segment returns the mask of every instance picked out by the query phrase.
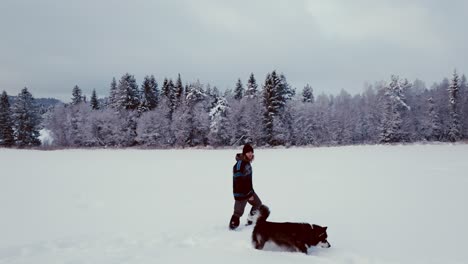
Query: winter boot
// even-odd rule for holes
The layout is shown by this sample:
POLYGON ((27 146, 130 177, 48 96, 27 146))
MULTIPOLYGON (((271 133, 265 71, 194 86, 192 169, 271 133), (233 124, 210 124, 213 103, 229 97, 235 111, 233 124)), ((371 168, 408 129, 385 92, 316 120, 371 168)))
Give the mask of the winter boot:
POLYGON ((239 225, 240 224, 240 220, 238 216, 232 215, 229 225, 229 227, 231 230, 235 230, 239 225))

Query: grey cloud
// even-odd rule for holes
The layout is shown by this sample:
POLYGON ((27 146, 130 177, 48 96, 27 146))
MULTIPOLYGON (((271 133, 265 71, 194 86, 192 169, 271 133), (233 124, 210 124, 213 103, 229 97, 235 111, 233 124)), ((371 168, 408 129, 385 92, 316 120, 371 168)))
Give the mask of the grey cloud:
POLYGON ((455 66, 462 73, 468 69, 468 59, 464 48, 468 43, 463 27, 468 4, 463 1, 452 1, 448 4, 437 1, 353 1, 353 6, 347 1, 326 0, 276 1, 225 1, 205 0, 153 1, 147 0, 127 1, 89 1, 15 1, 2 1, 1 9, 6 10, 0 18, 0 30, 3 34, 0 43, 0 90, 6 89, 9 94, 17 94, 23 86, 28 86, 36 97, 51 96, 69 100, 73 85, 78 84, 88 95, 94 87, 100 96, 107 95, 109 83, 114 76, 118 78, 125 72, 134 73, 139 83, 145 74, 154 74, 160 83, 164 77, 175 77, 179 71, 185 81, 199 80, 224 89, 233 86, 238 77, 246 80, 250 72, 254 72, 260 84, 267 72, 276 69, 286 74, 289 81, 298 88, 309 82, 316 90, 334 94, 343 88, 352 93, 361 92, 364 83, 388 78, 393 73, 412 79, 419 78, 430 84, 449 75, 455 66), (377 10, 382 14, 373 14, 371 10, 377 10))

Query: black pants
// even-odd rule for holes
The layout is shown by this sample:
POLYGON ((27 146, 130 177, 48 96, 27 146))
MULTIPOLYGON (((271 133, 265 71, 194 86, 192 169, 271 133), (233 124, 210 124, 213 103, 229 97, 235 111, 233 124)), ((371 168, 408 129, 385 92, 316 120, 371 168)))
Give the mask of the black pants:
POLYGON ((260 199, 255 192, 251 198, 244 200, 239 200, 241 201, 236 200, 234 206, 234 211, 233 215, 238 217, 240 218, 243 214, 247 203, 250 203, 248 204, 252 205, 251 213, 255 212, 262 204, 261 200, 260 199), (252 199, 253 197, 253 201, 248 199, 252 199))

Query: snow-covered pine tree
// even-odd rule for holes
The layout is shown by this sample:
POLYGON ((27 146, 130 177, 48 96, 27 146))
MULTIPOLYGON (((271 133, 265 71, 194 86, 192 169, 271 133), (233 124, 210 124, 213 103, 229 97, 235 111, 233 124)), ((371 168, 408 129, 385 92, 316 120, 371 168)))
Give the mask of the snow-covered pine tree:
POLYGON ((217 147, 222 146, 226 146, 230 143, 229 124, 227 116, 228 111, 229 107, 226 99, 217 95, 216 103, 211 109, 209 113, 210 121, 210 130, 208 136, 208 141, 211 146, 217 147))
POLYGON ((78 85, 75 85, 73 89, 72 90, 72 100, 71 104, 74 105, 76 105, 82 102, 83 102, 82 90, 80 89, 78 85))
POLYGON ((403 122, 402 115, 404 111, 410 109, 404 100, 401 84, 398 76, 392 74, 390 84, 385 86, 381 99, 383 114, 382 121, 380 125, 380 143, 390 143, 401 142, 405 140, 405 138, 402 132, 402 126, 403 122))
POLYGON ((206 96, 205 101, 206 111, 209 113, 211 110, 212 109, 218 105, 219 101, 222 97, 221 97, 218 89, 216 86, 212 88, 211 87, 208 83, 206 86, 205 93, 206 96))
POLYGON ((21 147, 32 146, 37 146, 41 143, 39 139, 39 132, 38 128, 40 124, 40 117, 38 113, 34 98, 25 86, 20 93, 14 103, 12 110, 12 114, 14 122, 14 127, 15 137, 17 145, 21 147))
POLYGON ((185 98, 186 103, 176 110, 173 120, 173 128, 176 144, 178 146, 186 147, 187 146, 193 147, 194 146, 206 145, 208 143, 207 136, 209 132, 209 122, 210 122, 208 114, 205 109, 205 103, 206 95, 202 84, 198 81, 195 83, 190 84, 187 90, 186 99, 185 98))
POLYGON ((192 106, 202 101, 206 98, 206 94, 203 88, 203 86, 199 81, 196 82, 189 85, 188 93, 186 95, 186 99, 187 105, 192 106))
POLYGON ((245 96, 250 98, 257 97, 258 93, 258 89, 257 91, 258 86, 256 82, 256 80, 253 73, 252 72, 248 80, 247 84, 247 88, 244 95, 245 96))
POLYGON ((238 100, 239 101, 243 98, 244 94, 244 88, 242 84, 241 79, 239 78, 236 83, 234 91, 234 99, 238 100))
POLYGON ((313 142, 313 137, 311 131, 312 131, 311 122, 310 122, 312 115, 311 111, 312 107, 312 104, 302 102, 300 99, 294 106, 293 117, 292 115, 293 127, 293 133, 296 140, 296 146, 302 146, 311 145, 313 142))
POLYGON ((121 78, 117 87, 116 100, 116 110, 136 110, 140 103, 138 85, 133 75, 126 73, 121 78))
POLYGON ((279 98, 278 102, 280 103, 279 106, 279 110, 283 110, 287 103, 289 101, 295 96, 296 92, 288 83, 284 74, 280 74, 279 79, 279 83, 277 87, 279 98))
POLYGON ((164 78, 163 84, 161 90, 161 96, 163 96, 167 98, 170 98, 171 96, 172 89, 170 89, 169 84, 169 80, 166 78, 164 78))
POLYGON ((93 90, 90 102, 91 108, 94 110, 96 110, 100 109, 99 102, 97 96, 96 91, 94 88, 93 90))
POLYGON ((112 146, 116 147, 121 146, 124 139, 121 131, 125 124, 122 126, 123 118, 121 117, 122 113, 117 112, 113 109, 108 108, 100 111, 92 111, 88 121, 89 123, 89 137, 88 142, 89 142, 97 146, 112 147, 112 146))
POLYGON ((363 93, 362 97, 362 101, 361 105, 363 114, 362 115, 362 128, 360 132, 362 137, 362 141, 366 143, 379 143, 379 135, 378 130, 380 122, 380 112, 381 110, 379 106, 378 97, 376 92, 373 86, 368 85, 363 93))
POLYGON ((154 76, 152 75, 150 76, 145 76, 143 83, 141 87, 142 91, 141 92, 141 97, 140 108, 139 108, 141 112, 151 111, 157 107, 159 99, 159 95, 158 86, 154 76))
POLYGON ((296 144, 296 140, 294 136, 293 129, 293 109, 289 101, 283 108, 281 112, 274 116, 273 123, 273 132, 272 145, 277 145, 290 146, 296 144))
POLYGON ((168 117, 169 109, 167 103, 161 103, 152 111, 145 112, 138 120, 137 131, 137 137, 136 139, 139 144, 146 146, 161 148, 166 148, 171 146, 173 141, 172 136, 171 122, 168 117))
MULTIPOLYGON (((217 103, 218 99, 222 98, 226 99, 226 98, 221 96, 221 94, 219 90, 216 86, 214 86, 211 92, 211 96, 212 96, 217 99, 216 100, 217 103)), ((212 106, 214 106, 213 104, 212 106)))
POLYGON ((110 92, 108 101, 108 105, 107 106, 111 108, 117 108, 117 83, 115 77, 113 77, 113 78, 110 85, 110 92))
POLYGON ((413 91, 411 83, 406 79, 401 80, 395 92, 397 100, 397 108, 401 115, 402 120, 401 131, 401 141, 407 142, 411 141, 411 134, 413 127, 411 116, 411 108, 408 104, 408 100, 405 95, 410 95, 413 91))
POLYGON ((352 99, 352 108, 353 110, 351 114, 353 115, 353 120, 350 121, 355 123, 352 124, 353 127, 352 138, 352 144, 361 144, 365 143, 366 139, 363 132, 367 127, 366 118, 366 110, 364 106, 364 100, 362 95, 360 94, 356 94, 352 99))
POLYGON ((400 138, 398 133, 401 128, 401 117, 398 111, 395 110, 393 104, 392 100, 391 89, 387 85, 383 91, 384 94, 380 98, 381 105, 382 109, 382 114, 381 123, 379 127, 379 139, 380 143, 386 143, 399 142, 400 138))
POLYGON ((333 105, 333 101, 330 96, 328 96, 323 93, 318 96, 317 97, 316 101, 313 105, 313 133, 314 137, 313 141, 314 141, 316 145, 323 145, 330 144, 332 140, 331 141, 332 136, 330 134, 330 129, 329 129, 332 118, 331 113, 331 106, 333 105))
POLYGON ((334 104, 332 108, 332 115, 334 122, 331 123, 334 125, 333 132, 332 142, 336 144, 343 145, 349 145, 353 143, 354 137, 354 127, 358 122, 358 116, 353 106, 352 102, 352 98, 350 94, 344 90, 341 90, 340 94, 335 97, 334 104))
POLYGON ((462 75, 461 79, 460 90, 460 94, 461 110, 460 114, 462 123, 463 135, 464 139, 468 139, 468 86, 467 79, 465 75, 462 75))
POLYGON ((12 113, 11 112, 9 100, 6 91, 3 91, 0 97, 0 146, 2 146, 9 147, 14 145, 15 143, 13 127, 12 113))
POLYGON ((332 145, 336 145, 340 144, 340 142, 342 134, 342 128, 340 122, 339 117, 336 113, 336 109, 337 101, 335 96, 330 94, 329 99, 330 97, 330 103, 328 109, 329 113, 328 114, 326 130, 328 130, 327 135, 328 133, 328 144, 332 145))
POLYGON ((65 126, 69 128, 69 142, 70 146, 77 147, 82 147, 91 146, 95 145, 94 138, 91 137, 91 130, 90 126, 91 114, 95 112, 92 109, 90 105, 83 103, 77 105, 73 105, 67 108, 69 125, 65 126))
POLYGON ((263 92, 262 96, 264 109, 263 117, 264 127, 265 128, 264 135, 264 142, 268 144, 272 144, 273 134, 273 123, 274 117, 277 111, 275 105, 276 105, 275 101, 278 97, 276 89, 277 81, 275 81, 276 77, 276 72, 273 72, 272 74, 268 73, 266 77, 265 82, 263 86, 263 92), (271 75, 274 73, 275 76, 271 75))
POLYGON ((253 113, 249 113, 247 109, 248 106, 247 103, 248 98, 245 98, 240 101, 233 98, 232 97, 229 101, 230 110, 228 114, 228 122, 230 126, 230 140, 229 145, 234 146, 238 146, 243 145, 246 143, 251 143, 250 138, 250 128, 247 121, 253 113))
POLYGON ((65 147, 70 145, 69 130, 70 132, 68 117, 68 111, 69 107, 63 104, 59 104, 54 106, 44 123, 45 128, 50 131, 54 139, 53 144, 59 146, 65 147))
POLYGON ((181 105, 183 104, 184 90, 184 86, 183 86, 180 73, 179 72, 174 88, 174 101, 175 109, 176 109, 181 105))
POLYGON ((435 103, 432 97, 431 97, 427 100, 428 102, 427 109, 427 122, 425 132, 425 138, 430 141, 438 141, 441 139, 442 135, 440 119, 438 113, 437 114, 435 103))
POLYGON ((304 88, 302 94, 302 102, 309 103, 314 103, 313 89, 312 88, 308 83, 304 88))
POLYGON ((172 79, 169 79, 165 78, 163 85, 161 89, 161 95, 164 100, 162 101, 166 102, 170 110, 169 115, 170 120, 173 120, 172 116, 178 105, 179 100, 178 100, 174 83, 173 83, 172 79))
POLYGON ((245 142, 253 144, 259 146, 264 144, 262 141, 264 137, 263 134, 265 130, 263 126, 263 117, 262 115, 263 111, 262 98, 258 96, 246 96, 241 102, 244 106, 244 118, 246 125, 246 129, 247 133, 244 138, 245 142))
MULTIPOLYGON (((263 88, 263 103, 265 111, 263 115, 264 119, 264 124, 265 132, 264 134, 266 143, 272 145, 277 145, 277 143, 274 139, 274 117, 282 115, 287 101, 291 99, 295 93, 293 89, 291 89, 285 78, 284 74, 278 75, 275 70, 271 73, 272 74, 268 73, 263 88)), ((277 121, 282 119, 276 119, 275 125, 284 126, 277 121)))
POLYGON ((426 139, 424 130, 426 129, 425 121, 427 116, 427 102, 428 97, 427 93, 427 89, 424 83, 420 80, 416 79, 412 85, 404 81, 402 84, 406 104, 411 107, 409 111, 408 110, 404 111, 403 120, 403 124, 402 128, 404 133, 406 136, 406 141, 411 142, 420 141, 426 139))
POLYGON ((450 85, 448 89, 449 95, 449 106, 450 122, 448 132, 448 139, 453 142, 461 140, 462 136, 461 120, 460 115, 460 97, 459 99, 460 82, 459 77, 455 69, 450 85))
POLYGON ((117 125, 116 136, 118 140, 118 146, 124 147, 128 147, 136 145, 137 143, 136 139, 137 135, 136 128, 137 130, 138 113, 135 111, 123 111, 117 114, 119 119, 117 125))
POLYGON ((448 141, 448 134, 450 122, 449 105, 449 95, 448 91, 450 84, 449 78, 445 78, 439 83, 434 83, 429 91, 428 96, 433 98, 435 105, 435 110, 438 114, 441 126, 441 134, 440 141, 448 141))

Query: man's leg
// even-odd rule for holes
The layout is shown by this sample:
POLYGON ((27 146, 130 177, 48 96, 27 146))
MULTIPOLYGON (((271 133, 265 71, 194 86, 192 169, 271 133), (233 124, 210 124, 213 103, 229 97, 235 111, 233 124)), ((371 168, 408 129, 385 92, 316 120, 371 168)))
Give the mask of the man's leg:
POLYGON ((236 229, 239 226, 240 222, 240 218, 243 214, 245 209, 246 203, 247 205, 247 200, 244 200, 240 201, 236 200, 234 206, 234 212, 232 216, 230 221, 229 228, 232 230, 236 229))
POLYGON ((253 222, 253 217, 257 212, 262 203, 260 199, 255 192, 254 192, 253 196, 248 200, 249 204, 253 205, 252 206, 247 221, 247 225, 251 225, 253 222))

